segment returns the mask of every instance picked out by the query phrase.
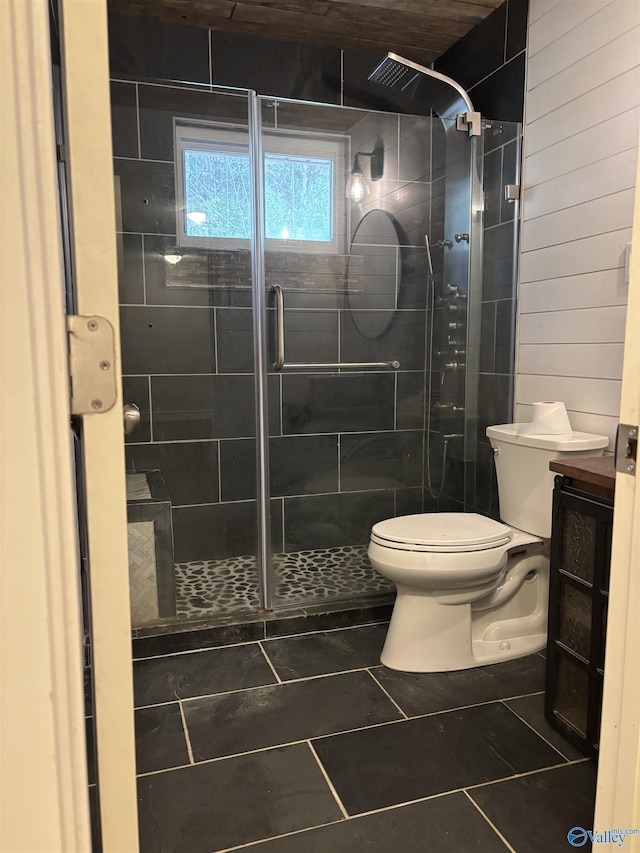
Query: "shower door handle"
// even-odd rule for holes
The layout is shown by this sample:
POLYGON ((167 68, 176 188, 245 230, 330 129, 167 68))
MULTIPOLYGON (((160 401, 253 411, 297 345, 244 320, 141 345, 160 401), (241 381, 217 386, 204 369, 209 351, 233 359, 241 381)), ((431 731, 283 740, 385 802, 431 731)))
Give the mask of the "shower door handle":
POLYGON ((272 364, 274 370, 278 371, 287 370, 303 370, 307 371, 353 369, 351 370, 374 369, 392 369, 396 370, 400 368, 400 362, 396 360, 381 362, 349 362, 321 363, 286 363, 285 358, 284 325, 284 294, 282 286, 275 282, 271 287, 271 291, 275 294, 276 300, 276 355, 275 360, 272 364))
POLYGON ((281 285, 274 283, 271 289, 276 298, 276 356, 272 366, 274 370, 279 371, 283 369, 285 362, 284 331, 284 294, 281 285))

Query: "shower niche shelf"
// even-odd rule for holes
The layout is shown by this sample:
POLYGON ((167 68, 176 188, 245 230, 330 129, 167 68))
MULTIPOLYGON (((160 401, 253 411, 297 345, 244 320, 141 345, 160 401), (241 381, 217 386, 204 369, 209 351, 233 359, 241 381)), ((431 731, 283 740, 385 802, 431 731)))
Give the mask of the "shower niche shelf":
POLYGON ((615 474, 613 457, 591 457, 574 460, 569 464, 558 461, 550 462, 550 469, 558 473, 555 479, 550 564, 549 624, 547 651, 545 714, 550 724, 583 753, 596 761, 598 753, 603 684, 615 474))

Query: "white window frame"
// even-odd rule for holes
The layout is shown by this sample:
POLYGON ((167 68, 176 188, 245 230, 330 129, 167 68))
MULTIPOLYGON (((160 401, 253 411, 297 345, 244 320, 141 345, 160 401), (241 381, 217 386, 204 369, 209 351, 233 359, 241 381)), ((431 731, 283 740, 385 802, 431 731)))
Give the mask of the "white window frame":
MULTIPOLYGON (((332 228, 332 239, 328 241, 264 238, 267 250, 324 254, 344 254, 347 234, 347 207, 344 192, 344 176, 349 150, 349 138, 343 135, 318 133, 303 131, 265 129, 263 133, 263 156, 271 153, 332 160, 333 167, 332 228)), ((241 238, 223 238, 195 236, 186 233, 186 215, 184 150, 198 148, 203 150, 233 152, 249 155, 248 129, 244 126, 217 122, 201 122, 174 117, 175 178, 176 186, 176 224, 177 242, 179 246, 212 250, 249 249, 250 240, 241 238)))

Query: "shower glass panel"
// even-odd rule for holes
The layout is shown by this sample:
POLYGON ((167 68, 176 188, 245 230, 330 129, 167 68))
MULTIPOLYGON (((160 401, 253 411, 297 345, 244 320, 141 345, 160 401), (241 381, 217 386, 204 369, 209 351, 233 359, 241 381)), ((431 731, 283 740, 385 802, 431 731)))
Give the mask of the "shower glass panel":
POLYGON ((486 426, 512 421, 513 414, 515 334, 519 200, 510 201, 505 198, 505 185, 520 185, 522 129, 521 124, 487 119, 482 122, 482 147, 476 151, 476 172, 482 176, 481 195, 474 191, 471 208, 473 217, 478 209, 483 211, 478 234, 471 251, 479 251, 479 261, 472 266, 482 269, 478 285, 471 290, 472 312, 475 318, 467 368, 467 386, 465 424, 466 446, 464 488, 464 509, 499 518, 499 508, 493 453, 486 435, 486 426))
MULTIPOLYGON (((117 206, 124 402, 140 408, 140 424, 126 437, 127 495, 132 623, 135 629, 178 619, 195 619, 259 607, 255 479, 256 433, 255 429, 252 270, 252 218, 254 191, 250 162, 248 94, 202 91, 174 86, 139 85, 139 131, 126 134, 126 113, 114 110, 114 166, 117 206)), ((271 397, 276 420, 278 391, 275 380, 271 397)), ((280 526, 275 505, 273 516, 277 530, 280 526)))
MULTIPOLYGON (((474 451, 484 404, 481 367, 485 331, 481 260, 483 139, 456 130, 455 121, 261 97, 236 90, 206 90, 188 85, 114 82, 112 92, 124 399, 134 431, 126 436, 132 618, 135 629, 312 605, 394 591, 392 585, 373 571, 366 556, 371 526, 384 518, 426 511, 470 508, 468 484, 479 482, 474 451)), ((501 176, 511 160, 501 151, 501 176)))
MULTIPOLYGON (((269 445, 272 522, 273 607, 282 607, 354 598, 394 588, 372 570, 366 555, 371 526, 381 519, 438 508, 425 488, 427 451, 442 422, 431 424, 432 434, 427 442, 427 400, 432 369, 431 404, 438 413, 442 395, 460 402, 460 418, 452 405, 446 428, 461 435, 453 440, 463 465, 464 355, 454 355, 466 345, 466 297, 469 285, 469 244, 472 177, 471 138, 436 117, 389 114, 262 98, 266 234, 265 263, 268 309, 270 377, 281 412, 270 423, 269 445), (449 358, 458 358, 461 370, 445 374, 449 358), (458 335, 445 335, 456 311, 458 335), (445 287, 455 281, 459 293, 445 287), (352 180, 360 171, 365 182, 352 180), (468 240, 453 240, 463 232, 468 240)), ((435 451, 433 481, 440 480, 442 453, 435 451)))

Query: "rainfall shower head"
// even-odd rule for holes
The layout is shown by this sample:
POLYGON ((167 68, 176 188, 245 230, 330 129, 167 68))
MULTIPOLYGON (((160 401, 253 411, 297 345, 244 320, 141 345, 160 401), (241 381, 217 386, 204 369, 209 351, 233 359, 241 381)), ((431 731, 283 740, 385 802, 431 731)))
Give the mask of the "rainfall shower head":
MULTIPOLYGON (((452 114, 456 115, 458 96, 462 99, 464 107, 469 113, 474 111, 473 105, 467 93, 462 86, 451 78, 447 76, 393 53, 388 53, 369 76, 368 80, 397 92, 405 92, 420 76, 425 76, 441 82, 454 89, 457 94, 452 100, 450 96, 447 102, 451 104, 451 108, 456 107, 452 114)), ((447 109, 439 110, 436 104, 435 107, 441 117, 447 117, 447 109)))
POLYGON ((408 65, 398 57, 390 53, 382 61, 374 70, 369 77, 369 81, 400 91, 404 91, 409 86, 420 76, 421 71, 417 68, 408 65))

